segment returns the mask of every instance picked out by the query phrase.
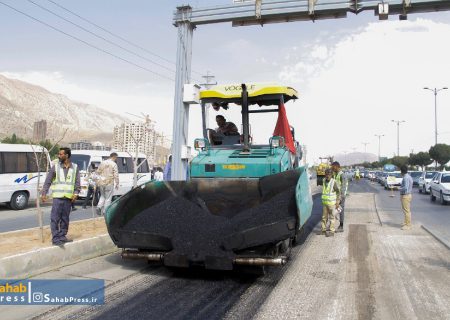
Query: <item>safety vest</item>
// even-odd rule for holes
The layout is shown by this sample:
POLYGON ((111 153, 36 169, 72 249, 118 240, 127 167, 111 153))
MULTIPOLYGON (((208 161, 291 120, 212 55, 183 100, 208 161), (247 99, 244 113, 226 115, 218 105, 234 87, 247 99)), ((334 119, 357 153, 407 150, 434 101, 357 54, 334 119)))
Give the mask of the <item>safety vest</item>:
POLYGON ((52 182, 51 188, 52 192, 52 198, 67 198, 71 199, 74 194, 76 174, 77 172, 77 166, 74 162, 68 170, 66 178, 64 174, 64 169, 58 161, 55 165, 55 176, 52 182))
POLYGON ((344 172, 340 171, 336 174, 334 174, 334 178, 339 187, 340 187, 341 191, 344 190, 343 188, 344 186, 345 188, 345 193, 344 197, 345 196, 347 195, 348 185, 348 180, 346 180, 346 182, 345 186, 342 185, 342 177, 343 173, 344 172))
POLYGON ((336 183, 335 179, 331 178, 328 184, 326 180, 323 181, 322 198, 322 203, 325 205, 335 205, 336 203, 337 195, 335 191, 334 190, 334 184, 336 183))

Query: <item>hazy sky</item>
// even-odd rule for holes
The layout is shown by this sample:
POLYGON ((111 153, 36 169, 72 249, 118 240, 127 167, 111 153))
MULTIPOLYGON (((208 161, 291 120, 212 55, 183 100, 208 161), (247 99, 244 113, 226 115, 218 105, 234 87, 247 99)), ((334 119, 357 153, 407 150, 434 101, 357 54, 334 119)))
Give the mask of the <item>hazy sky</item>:
MULTIPOLYGON (((408 15, 408 21, 398 21, 398 17, 391 17, 389 21, 379 21, 372 11, 357 15, 349 14, 346 19, 291 23, 234 28, 228 23, 197 27, 194 33, 193 52, 193 70, 201 74, 209 70, 219 83, 276 82, 292 86, 300 92, 300 100, 286 105, 290 123, 296 127, 298 141, 307 145, 311 158, 353 150, 364 151, 363 142, 368 142, 367 151, 377 154, 378 140, 373 134, 385 134, 381 146, 382 155, 392 156, 397 148, 396 127, 390 119, 406 120, 401 126, 400 154, 427 150, 434 142, 434 97, 431 92, 423 90, 424 86, 435 87, 450 86, 450 12, 408 15)), ((164 60, 121 41, 71 15, 48 0, 31 0, 142 56, 144 60, 93 36, 54 16, 26 0, 0 0, 28 14, 105 50, 164 76, 160 77, 107 55, 38 23, 0 4, 0 73, 45 87, 49 90, 67 95, 72 99, 94 104, 117 113, 148 113, 156 122, 157 129, 170 135, 172 129, 173 97, 174 83, 164 77, 174 78, 174 65, 166 61, 175 61, 177 33, 172 23, 173 10, 182 1, 110 0, 52 0, 57 3, 158 55, 164 60), (153 65, 148 59, 165 67, 153 65)), ((450 89, 438 94, 438 120, 439 142, 450 144, 450 89)), ((268 115, 253 117, 252 131, 255 141, 264 142, 272 133, 276 119, 268 115)), ((190 140, 200 135, 200 113, 194 104, 191 111, 190 140)), ((231 2, 227 0, 206 1, 190 1, 191 6, 206 6, 231 2)), ((240 114, 235 109, 223 114, 240 127, 240 114)), ((199 74, 193 72, 193 78, 202 80, 199 74)))

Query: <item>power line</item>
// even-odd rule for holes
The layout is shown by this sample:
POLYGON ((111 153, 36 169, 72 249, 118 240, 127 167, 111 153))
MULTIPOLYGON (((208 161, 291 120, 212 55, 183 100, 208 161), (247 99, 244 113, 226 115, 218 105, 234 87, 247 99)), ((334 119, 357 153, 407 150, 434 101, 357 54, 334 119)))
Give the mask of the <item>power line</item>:
MULTIPOLYGON (((67 8, 52 0, 47 0, 47 1, 64 10, 95 27, 100 29, 114 37, 123 41, 127 43, 132 46, 144 51, 149 54, 154 56, 164 61, 173 65, 175 65, 176 64, 172 61, 162 56, 150 51, 147 49, 135 43, 128 40, 121 36, 116 34, 101 26, 85 18, 71 10, 67 8)), ((192 72, 198 74, 198 75, 202 75, 203 74, 192 69, 192 72)))
POLYGON ((91 31, 68 19, 41 5, 37 3, 32 0, 27 0, 27 1, 57 17, 69 23, 90 34, 104 41, 121 49, 142 59, 148 62, 158 66, 173 73, 175 72, 174 70, 147 58, 118 44, 91 31))
POLYGON ((1 4, 25 16, 58 32, 63 34, 84 44, 90 47, 102 52, 122 61, 132 65, 153 74, 158 76, 169 80, 174 81, 174 79, 159 73, 128 60, 108 51, 81 39, 64 31, 59 29, 20 10, 10 5, 0 1, 0 5, 1 4))

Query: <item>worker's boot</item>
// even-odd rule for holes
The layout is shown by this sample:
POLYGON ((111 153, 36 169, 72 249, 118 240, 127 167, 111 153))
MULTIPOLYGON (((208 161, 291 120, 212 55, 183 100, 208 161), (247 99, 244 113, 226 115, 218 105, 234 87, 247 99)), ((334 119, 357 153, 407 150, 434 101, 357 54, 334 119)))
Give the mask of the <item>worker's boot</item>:
POLYGON ((329 231, 331 232, 326 232, 326 237, 334 237, 334 232, 333 232, 329 231))
POLYGON ((344 232, 343 225, 339 225, 339 226, 336 231, 338 233, 344 232))

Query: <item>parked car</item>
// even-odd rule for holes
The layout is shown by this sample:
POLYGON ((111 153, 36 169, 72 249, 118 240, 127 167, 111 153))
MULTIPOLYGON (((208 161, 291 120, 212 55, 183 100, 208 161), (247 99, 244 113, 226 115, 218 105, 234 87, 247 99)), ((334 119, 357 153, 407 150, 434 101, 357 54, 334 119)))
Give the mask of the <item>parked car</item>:
POLYGON ((388 172, 382 172, 382 173, 379 178, 378 182, 382 185, 384 186, 386 181, 387 175, 388 177, 388 172))
POLYGON ((375 177, 374 181, 379 182, 380 182, 382 173, 381 171, 376 171, 375 173, 375 177))
POLYGON ((407 172, 409 173, 413 180, 413 186, 419 186, 419 180, 422 175, 422 171, 411 171, 407 172))
POLYGON ((438 197, 441 204, 444 205, 450 202, 450 171, 446 172, 440 172, 436 174, 433 178, 430 183, 430 197, 431 201, 435 201, 438 197))
POLYGON ((400 172, 399 171, 395 171, 393 172, 389 172, 386 177, 384 181, 385 181, 384 186, 385 189, 389 189, 400 188, 402 181, 403 178, 400 172))
POLYGON ((437 172, 438 171, 424 171, 419 179, 419 183, 418 187, 419 193, 423 193, 425 194, 429 193, 430 189, 430 184, 431 180, 433 177, 437 172))

